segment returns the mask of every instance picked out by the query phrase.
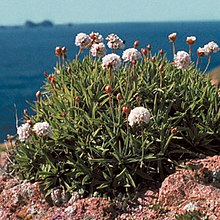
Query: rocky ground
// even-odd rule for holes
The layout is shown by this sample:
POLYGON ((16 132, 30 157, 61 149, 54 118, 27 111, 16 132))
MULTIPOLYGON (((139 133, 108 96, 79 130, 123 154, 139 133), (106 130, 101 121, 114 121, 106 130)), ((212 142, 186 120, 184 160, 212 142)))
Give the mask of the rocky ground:
POLYGON ((117 219, 115 220, 130 219, 168 220, 177 219, 201 219, 216 220, 220 219, 220 156, 207 157, 203 159, 191 160, 186 163, 189 168, 177 168, 176 172, 165 179, 159 187, 154 187, 148 188, 141 193, 136 200, 128 205, 123 209, 123 205, 119 202, 110 202, 104 198, 83 198, 76 193, 67 194, 60 188, 54 189, 49 202, 44 199, 39 187, 39 183, 32 184, 27 181, 22 181, 12 175, 5 172, 5 168, 10 161, 7 160, 7 153, 0 154, 1 169, 0 176, 0 220, 16 219, 31 220, 29 219, 44 220, 94 220, 117 219), (197 214, 199 218, 192 218, 192 214, 197 214), (184 214, 189 216, 186 218, 181 218, 184 214))

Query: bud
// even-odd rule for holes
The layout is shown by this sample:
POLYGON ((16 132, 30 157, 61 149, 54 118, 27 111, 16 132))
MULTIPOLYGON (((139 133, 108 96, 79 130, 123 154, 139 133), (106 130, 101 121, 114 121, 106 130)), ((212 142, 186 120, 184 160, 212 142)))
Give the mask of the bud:
POLYGON ((56 56, 60 56, 61 54, 61 50, 62 52, 61 46, 60 48, 59 46, 55 48, 55 54, 56 56))
POLYGON ((134 48, 136 49, 139 44, 139 41, 136 40, 134 43, 134 48))
POLYGON ((136 75, 133 75, 131 78, 132 81, 135 81, 137 79, 136 75))
POLYGON ((134 66, 136 64, 136 60, 132 60, 131 64, 132 63, 134 66))
POLYGON ((71 72, 71 67, 67 67, 67 73, 70 74, 71 72))
POLYGON ((141 99, 142 99, 140 95, 138 95, 135 97, 136 101, 141 101, 141 99))
POLYGON ((80 96, 76 96, 75 99, 76 102, 79 102, 80 100, 80 96))
POLYGON ((64 54, 67 52, 67 48, 65 46, 61 48, 61 53, 64 54))
POLYGON ((130 111, 128 106, 124 106, 122 110, 127 116, 130 111))
POLYGON ((117 96, 116 96, 118 101, 120 101, 122 98, 122 94, 120 93, 118 93, 117 96))
POLYGON ((206 54, 206 52, 204 48, 199 47, 197 50, 197 54, 200 58, 200 56, 205 56, 206 54))
POLYGON ((171 134, 176 134, 177 132, 177 127, 173 127, 175 128, 171 128, 171 134))
POLYGON ((105 92, 107 93, 111 93, 112 91, 112 87, 113 86, 109 85, 105 87, 105 92))
POLYGON ((28 110, 26 109, 24 109, 23 112, 24 115, 28 115, 28 110))
POLYGON ((36 95, 37 100, 39 100, 41 95, 41 93, 42 92, 38 91, 37 90, 36 95))
POLYGON ((190 36, 192 37, 187 37, 186 41, 187 43, 187 44, 191 45, 195 43, 196 39, 196 37, 194 36, 190 36))
POLYGON ((12 142, 13 136, 8 134, 7 135, 7 139, 12 145, 12 142))
POLYGON ((212 85, 216 85, 216 86, 220 85, 220 80, 217 78, 212 78, 214 79, 210 79, 212 80, 210 81, 212 85))
POLYGON ((147 50, 143 48, 142 47, 141 51, 143 55, 147 55, 147 50))
POLYGON ((46 71, 43 73, 45 77, 48 77, 49 75, 46 71))
POLYGON ((146 47, 146 48, 149 52, 151 49, 151 45, 149 43, 146 47))
POLYGON ((161 55, 165 54, 164 53, 163 49, 160 49, 159 54, 161 55))
POLYGON ((151 62, 155 62, 156 58, 154 55, 152 58, 151 56, 151 62))
POLYGON ((48 76, 48 80, 52 83, 56 82, 55 81, 55 76, 56 75, 52 74, 48 76))
POLYGON ((91 33, 90 36, 91 40, 95 40, 96 36, 95 33, 91 33))
POLYGON ((168 36, 169 40, 169 41, 173 43, 176 39, 177 35, 176 33, 173 33, 168 36))
POLYGON ((66 113, 63 111, 61 114, 62 117, 66 117, 66 113))
POLYGON ((34 124, 35 123, 31 121, 33 120, 27 120, 26 123, 27 123, 32 127, 34 124))
POLYGON ((164 68, 163 64, 160 64, 159 68, 158 66, 158 71, 161 72, 162 72, 164 68))

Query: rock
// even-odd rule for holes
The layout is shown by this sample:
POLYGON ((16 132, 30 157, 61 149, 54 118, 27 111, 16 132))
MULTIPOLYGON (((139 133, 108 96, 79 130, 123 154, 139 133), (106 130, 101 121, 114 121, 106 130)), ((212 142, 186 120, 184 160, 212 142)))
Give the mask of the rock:
MULTIPOLYGON (((82 198, 78 193, 74 192, 67 196, 64 192, 62 188, 56 188, 53 190, 54 206, 49 206, 40 190, 40 183, 31 183, 27 181, 21 181, 17 178, 13 178, 9 176, 0 176, 0 219, 41 219, 45 220, 58 219, 62 220, 83 219, 81 220, 90 219, 109 220, 114 219, 119 220, 126 219, 167 220, 176 219, 176 215, 181 215, 195 211, 199 213, 206 219, 214 220, 220 219, 220 156, 215 156, 202 159, 192 160, 186 163, 187 169, 177 168, 176 172, 170 175, 162 182, 161 187, 149 187, 139 193, 136 200, 132 201, 123 209, 123 205, 120 201, 110 202, 105 198, 92 197, 82 198), (56 201, 58 201, 58 208, 56 201)), ((152 182, 152 185, 159 185, 152 182)))
POLYGON ((198 160, 192 160, 187 164, 190 169, 181 169, 166 178, 163 182, 161 187, 159 191, 159 195, 158 199, 160 204, 167 207, 172 210, 178 210, 177 213, 185 212, 184 207, 191 203, 197 208, 197 210, 202 212, 209 216, 209 219, 220 219, 220 180, 216 176, 220 170, 220 156, 216 156, 212 157, 208 157, 204 159, 198 160))

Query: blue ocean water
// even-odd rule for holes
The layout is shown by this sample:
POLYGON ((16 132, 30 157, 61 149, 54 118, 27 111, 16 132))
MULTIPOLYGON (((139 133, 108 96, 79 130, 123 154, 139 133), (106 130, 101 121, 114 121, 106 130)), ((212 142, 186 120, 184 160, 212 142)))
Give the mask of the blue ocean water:
MULTIPOLYGON (((162 23, 123 23, 101 24, 85 24, 57 26, 46 28, 42 27, 32 28, 26 28, 22 27, 16 28, 5 28, 0 29, 0 116, 0 142, 7 138, 7 134, 16 135, 16 128, 15 109, 17 109, 18 117, 21 118, 24 108, 30 108, 26 101, 27 100, 32 102, 35 98, 35 94, 40 88, 44 79, 43 71, 52 72, 57 60, 54 54, 54 48, 57 46, 66 46, 68 50, 67 54, 68 58, 73 59, 78 50, 74 43, 75 36, 80 32, 91 33, 92 31, 101 33, 105 37, 111 33, 116 33, 120 37, 126 41, 126 48, 132 47, 135 40, 138 40, 140 44, 139 48, 144 47, 150 43, 152 47, 152 53, 156 53, 162 48, 171 60, 172 54, 171 45, 168 40, 168 35, 176 31, 177 35, 176 46, 178 50, 183 50, 188 51, 188 46, 185 42, 187 36, 196 36, 197 40, 193 52, 193 58, 196 59, 196 49, 202 46, 210 41, 214 41, 220 45, 220 22, 182 22, 162 23)), ((214 55, 209 70, 220 65, 220 52, 214 55)))

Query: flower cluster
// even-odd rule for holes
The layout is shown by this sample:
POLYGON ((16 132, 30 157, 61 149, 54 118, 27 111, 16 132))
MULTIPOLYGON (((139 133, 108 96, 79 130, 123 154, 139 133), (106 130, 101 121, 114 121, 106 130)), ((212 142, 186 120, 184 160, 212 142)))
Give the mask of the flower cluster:
POLYGON ((40 122, 36 123, 33 127, 33 131, 39 136, 42 137, 51 137, 52 135, 52 129, 48 122, 40 122))
POLYGON ((207 54, 216 53, 219 51, 219 46, 214 42, 212 41, 208 43, 209 44, 204 45, 204 49, 207 54))
POLYGON ((178 51, 177 54, 174 55, 174 60, 175 66, 179 69, 184 69, 188 68, 188 67, 191 63, 191 59, 189 54, 187 52, 183 51, 178 51))
POLYGON ((168 36, 169 41, 173 43, 176 39, 177 35, 176 33, 173 33, 168 36))
POLYGON ((120 56, 117 55, 113 53, 111 54, 105 55, 102 59, 102 67, 103 69, 112 68, 115 70, 119 68, 121 64, 121 61, 120 56))
POLYGON ((195 43, 196 39, 196 37, 194 36, 190 36, 189 38, 188 36, 186 40, 187 44, 191 45, 195 43))
MULTIPOLYGON (((103 37, 99 33, 95 33, 93 32, 89 35, 88 35, 84 33, 80 33, 76 36, 75 40, 75 44, 76 46, 80 46, 80 48, 90 48, 90 52, 92 56, 98 57, 102 57, 106 54, 106 50, 105 46, 103 42, 103 37)), ((81 52, 80 50, 79 54, 81 52)))
POLYGON ((33 130, 38 136, 43 137, 51 137, 52 135, 52 129, 48 122, 40 122, 35 124, 32 130, 32 124, 27 122, 28 123, 23 124, 17 128, 18 139, 22 142, 27 141, 30 136, 33 130))
POLYGON ((206 50, 203 48, 199 47, 197 50, 197 53, 198 57, 203 56, 207 55, 206 54, 206 50))
POLYGON ((106 52, 106 48, 104 44, 105 43, 100 42, 102 43, 96 43, 92 44, 90 51, 91 55, 95 57, 101 57, 105 56, 106 52))
POLYGON ((17 132, 19 140, 22 142, 26 141, 29 137, 31 133, 31 125, 28 123, 24 123, 26 124, 23 124, 17 128, 17 132))
POLYGON ((91 42, 91 40, 89 36, 90 35, 88 35, 84 33, 81 33, 77 34, 77 35, 75 39, 75 45, 81 47, 81 48, 85 48, 88 47, 88 46, 91 42))
POLYGON ((96 43, 97 44, 102 43, 104 39, 103 39, 102 35, 97 32, 96 33, 92 32, 93 33, 89 33, 91 34, 89 35, 92 42, 92 43, 96 43))
POLYGON ((129 124, 131 127, 135 125, 136 124, 140 124, 142 122, 148 123, 150 120, 150 114, 148 110, 146 108, 142 107, 138 107, 134 108, 134 109, 130 111, 130 113, 128 117, 129 124))
POLYGON ((205 47, 202 48, 200 46, 197 50, 198 57, 199 56, 205 56, 209 54, 216 53, 219 51, 219 47, 217 43, 216 45, 216 43, 212 41, 207 44, 203 46, 205 47))
POLYGON ((117 36, 118 35, 111 33, 113 34, 108 35, 106 38, 106 39, 108 42, 107 44, 110 49, 123 49, 125 46, 124 41, 117 36))
POLYGON ((142 56, 141 55, 141 54, 137 49, 133 48, 128 48, 130 49, 126 49, 123 53, 122 58, 125 62, 131 62, 139 60, 142 56))

